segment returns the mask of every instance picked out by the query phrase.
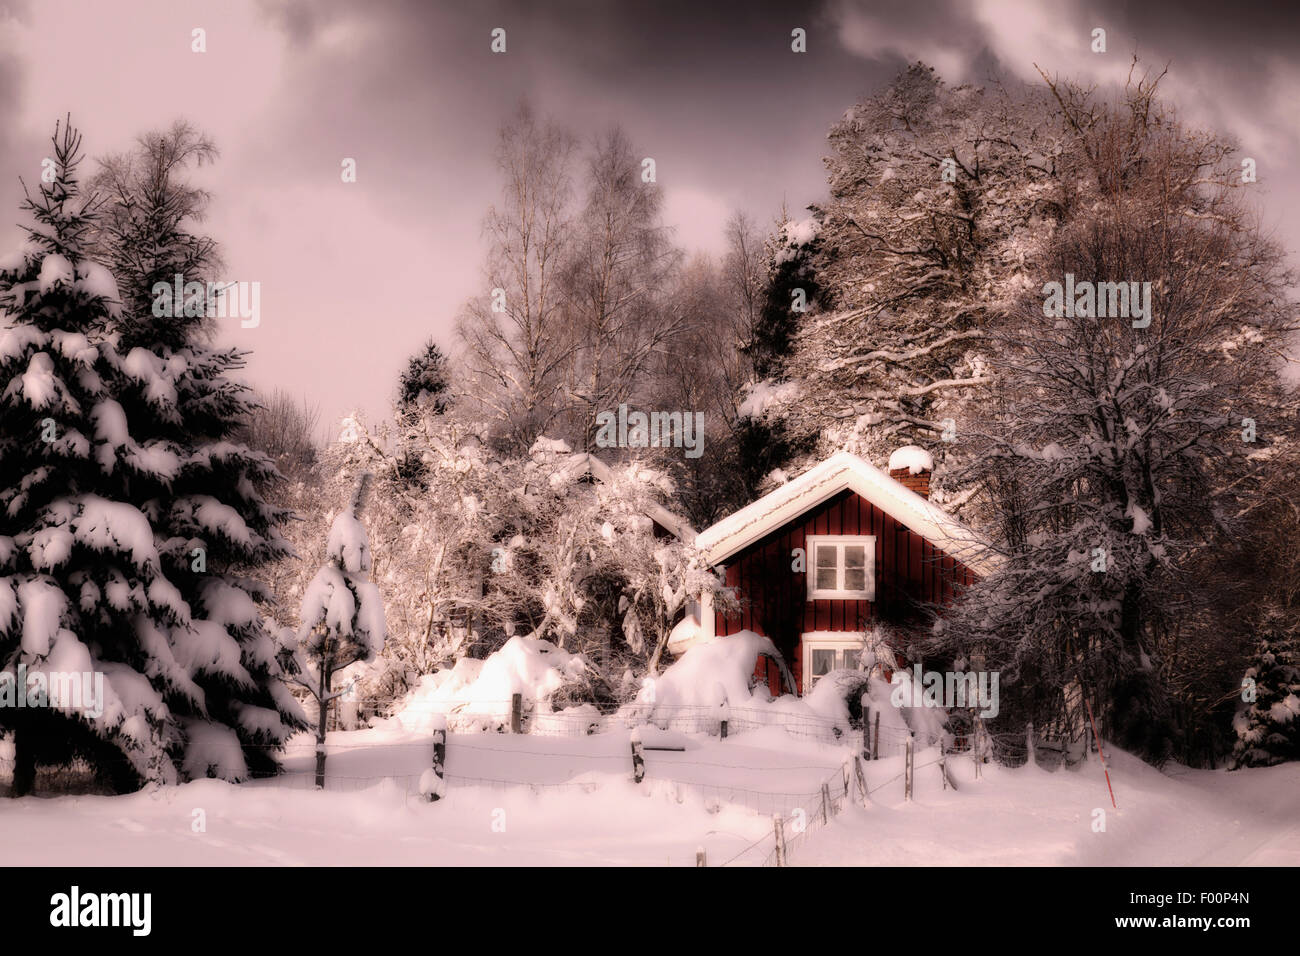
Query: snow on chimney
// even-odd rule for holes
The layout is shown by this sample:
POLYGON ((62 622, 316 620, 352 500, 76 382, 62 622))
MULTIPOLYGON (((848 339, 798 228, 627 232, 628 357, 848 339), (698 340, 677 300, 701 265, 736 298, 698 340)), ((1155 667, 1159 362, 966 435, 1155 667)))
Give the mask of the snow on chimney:
POLYGON ((912 445, 897 449, 891 454, 888 464, 889 476, 928 500, 930 492, 930 479, 933 468, 933 459, 929 452, 917 446, 912 445))

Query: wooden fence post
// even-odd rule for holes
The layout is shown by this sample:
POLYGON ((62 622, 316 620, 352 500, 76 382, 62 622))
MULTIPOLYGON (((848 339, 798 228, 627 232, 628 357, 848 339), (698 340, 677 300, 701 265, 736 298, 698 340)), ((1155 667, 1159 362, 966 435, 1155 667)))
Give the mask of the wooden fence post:
POLYGON ((973 719, 972 742, 972 751, 975 767, 975 779, 980 779, 982 774, 982 759, 981 748, 982 720, 978 716, 973 719))
POLYGON ((914 734, 909 734, 905 744, 905 770, 904 774, 905 786, 905 801, 911 802, 913 794, 914 739, 914 734))
MULTIPOLYGON (((869 705, 866 705, 864 701, 863 740, 863 758, 867 760, 872 760, 871 733, 871 709, 869 705)), ((864 700, 868 695, 864 693, 864 700)))
POLYGON ((823 825, 828 824, 830 812, 829 807, 830 802, 829 787, 828 783, 823 782, 821 789, 822 801, 822 815, 823 825))
POLYGON ((512 734, 520 734, 522 731, 522 693, 513 693, 511 700, 511 716, 510 721, 512 734))
POLYGON ((639 784, 645 779, 645 765, 643 754, 640 727, 635 727, 631 730, 630 739, 633 765, 634 781, 639 784))
POLYGON ((880 749, 880 735, 879 731, 880 721, 880 714, 878 711, 875 715, 874 738, 872 750, 872 759, 879 759, 880 749))
POLYGON ((720 709, 720 739, 726 739, 728 736, 728 730, 730 711, 728 700, 724 697, 721 702, 720 709))
POLYGON ((706 852, 703 847, 698 847, 696 854, 696 867, 707 867, 707 861, 706 852))
POLYGON ((781 867, 785 865, 785 849, 783 823, 782 818, 780 814, 775 814, 773 818, 775 842, 775 856, 776 866, 781 867))
POLYGON ((942 782, 942 790, 948 789, 948 778, 945 761, 944 744, 943 738, 941 733, 938 740, 939 754, 938 764, 941 770, 942 782))
POLYGON ((858 786, 861 792, 864 805, 869 802, 869 793, 861 761, 856 755, 854 759, 855 773, 858 786))
POLYGON ((1026 731, 1027 764, 1031 766, 1036 766, 1036 750, 1034 742, 1034 727, 1032 721, 1027 724, 1026 731))

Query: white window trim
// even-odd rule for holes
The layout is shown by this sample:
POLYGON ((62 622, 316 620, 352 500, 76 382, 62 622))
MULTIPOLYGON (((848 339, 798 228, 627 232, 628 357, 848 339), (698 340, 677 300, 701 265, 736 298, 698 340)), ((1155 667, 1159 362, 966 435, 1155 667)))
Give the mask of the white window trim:
POLYGON ((809 600, 830 599, 861 600, 875 601, 875 535, 809 535, 806 540, 807 548, 807 596, 809 600), (865 589, 858 591, 840 588, 830 589, 818 589, 816 585, 816 555, 818 545, 836 546, 838 550, 837 573, 837 582, 842 585, 844 572, 843 551, 845 545, 862 545, 865 549, 864 567, 865 589))
POLYGON ((801 636, 802 652, 802 679, 803 687, 801 692, 805 695, 810 692, 815 684, 815 679, 812 673, 812 654, 814 650, 833 650, 837 651, 835 669, 839 669, 841 655, 844 650, 862 650, 864 637, 861 632, 844 632, 844 638, 831 638, 823 636, 811 637, 812 631, 801 636))

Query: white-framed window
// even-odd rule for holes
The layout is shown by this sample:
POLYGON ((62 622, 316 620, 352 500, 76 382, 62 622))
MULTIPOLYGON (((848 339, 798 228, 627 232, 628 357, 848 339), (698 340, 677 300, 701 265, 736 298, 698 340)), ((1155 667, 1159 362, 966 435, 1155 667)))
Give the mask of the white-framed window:
POLYGON ((818 535, 807 537, 807 594, 809 599, 842 599, 875 600, 875 536, 818 535))
POLYGON ((863 634, 854 632, 845 632, 842 638, 826 632, 814 634, 805 634, 802 638, 803 665, 802 670, 802 694, 810 692, 818 679, 833 670, 843 669, 856 670, 862 652, 863 634))

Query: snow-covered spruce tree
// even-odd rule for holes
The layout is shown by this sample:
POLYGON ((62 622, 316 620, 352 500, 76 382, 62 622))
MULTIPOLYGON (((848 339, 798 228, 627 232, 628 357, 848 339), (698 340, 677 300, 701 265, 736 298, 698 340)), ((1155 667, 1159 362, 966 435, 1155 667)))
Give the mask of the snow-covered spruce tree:
POLYGON ((1000 387, 979 404, 980 420, 965 433, 973 464, 957 478, 985 490, 1008 555, 1006 563, 969 590, 945 623, 943 637, 965 651, 984 649, 992 666, 1004 671, 1002 711, 1011 719, 1078 723, 1081 715, 1064 713, 1079 688, 1092 702, 1105 735, 1155 763, 1168 757, 1178 732, 1169 703, 1169 661, 1178 642, 1196 642, 1196 610, 1209 600, 1206 578, 1191 573, 1199 556, 1234 539, 1259 481, 1273 465, 1254 440, 1255 425, 1269 441, 1286 441, 1295 399, 1279 386, 1277 360, 1297 322, 1283 252, 1254 226, 1240 190, 1230 147, 1212 135, 1185 130, 1160 109, 1153 82, 1144 77, 1116 104, 1092 100, 1088 91, 1061 89, 1062 126, 1074 130, 1066 180, 1074 185, 1073 216, 1054 235, 1034 283, 988 338, 998 358, 1000 387))
POLYGON ((1232 758, 1231 768, 1266 766, 1300 759, 1300 627, 1293 616, 1289 617, 1275 607, 1265 614, 1259 632, 1259 638, 1254 662, 1245 674, 1242 705, 1234 721, 1237 739, 1232 758))
POLYGON ((292 649, 278 644, 277 632, 254 602, 266 602, 271 593, 252 576, 289 551, 280 531, 290 512, 263 497, 281 478, 271 458, 240 440, 249 422, 266 411, 247 388, 228 377, 245 365, 243 353, 206 344, 214 328, 212 316, 159 296, 159 288, 171 289, 178 274, 183 283, 209 283, 222 263, 216 241, 193 230, 204 216, 210 196, 181 178, 188 167, 213 162, 218 152, 209 139, 182 121, 167 130, 141 136, 136 152, 106 159, 93 183, 106 194, 105 215, 93 232, 95 253, 121 270, 122 314, 113 324, 130 384, 119 397, 136 438, 166 444, 176 452, 182 465, 167 487, 157 489, 150 516, 156 536, 170 548, 189 542, 184 554, 164 554, 164 563, 176 562, 174 581, 199 633, 212 629, 217 641, 223 629, 239 649, 241 671, 203 663, 197 682, 203 691, 203 708, 188 717, 189 733, 215 737, 203 720, 231 729, 222 748, 229 750, 237 735, 243 756, 223 766, 195 751, 186 758, 185 773, 192 776, 266 774, 276 769, 274 755, 290 734, 305 725, 300 709, 282 684, 284 667, 292 674, 292 649))
MULTIPOLYGON (((435 342, 428 340, 418 353, 409 358, 406 368, 399 377, 395 407, 396 426, 405 430, 418 429, 422 417, 428 414, 441 415, 449 409, 451 398, 449 365, 445 355, 435 342)), ((416 484, 428 475, 421 453, 408 445, 397 460, 398 474, 410 484, 416 484)))
POLYGON ((419 352, 409 358, 407 365, 399 377, 397 400, 398 414, 408 415, 427 403, 436 414, 446 412, 451 399, 449 363, 446 356, 433 340, 429 340, 421 348, 419 352))
POLYGON ((369 538, 360 517, 371 475, 363 473, 348 507, 333 520, 326 545, 327 563, 321 567, 306 589, 301 605, 298 644, 304 660, 302 670, 304 676, 293 679, 312 694, 318 705, 316 736, 316 786, 323 789, 326 758, 325 745, 329 702, 346 691, 333 689, 334 674, 355 663, 371 663, 383 649, 386 627, 382 597, 376 585, 369 580, 372 562, 369 538))
POLYGON ((80 138, 66 127, 55 134, 56 179, 24 204, 35 220, 25 249, 0 269, 0 400, 3 404, 0 463, 0 656, 4 667, 103 674, 102 714, 54 708, 0 711, 0 725, 15 730, 17 792, 30 786, 36 766, 83 756, 116 789, 206 775, 235 779, 275 769, 274 752, 304 719, 280 678, 289 656, 266 629, 254 603, 261 590, 235 570, 254 568, 285 549, 276 527, 283 516, 259 498, 253 484, 271 468, 268 461, 224 439, 247 409, 244 389, 223 378, 238 356, 185 350, 118 349, 119 292, 109 272, 89 259, 88 235, 95 223, 94 203, 81 197, 76 175, 80 138))

